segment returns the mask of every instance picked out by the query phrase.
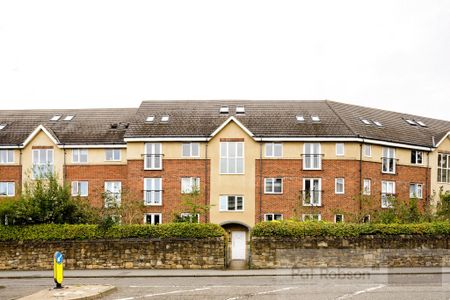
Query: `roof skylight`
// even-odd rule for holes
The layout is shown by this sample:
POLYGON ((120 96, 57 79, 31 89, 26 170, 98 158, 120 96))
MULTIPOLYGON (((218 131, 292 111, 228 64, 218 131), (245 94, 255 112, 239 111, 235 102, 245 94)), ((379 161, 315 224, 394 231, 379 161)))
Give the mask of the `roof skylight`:
POLYGON ((153 122, 155 118, 154 114, 153 116, 152 114, 150 117, 149 115, 146 119, 146 122, 153 122))
POLYGON ((297 121, 300 122, 304 122, 305 120, 303 115, 297 115, 296 118, 297 121))
POLYGON ((376 126, 380 127, 384 126, 383 125, 381 122, 373 120, 373 122, 376 126))
POLYGON ((239 114, 245 114, 245 107, 243 106, 237 106, 236 109, 236 113, 239 114))
POLYGON ((320 120, 319 116, 315 115, 312 115, 311 118, 313 122, 320 122, 320 120))
POLYGON ((8 124, 0 124, 0 130, 4 129, 7 125, 8 124))
POLYGON ((168 122, 169 120, 169 115, 163 115, 161 118, 161 122, 168 122))
POLYGON ((55 115, 49 120, 52 121, 58 121, 61 117, 61 115, 55 115))
POLYGON ((74 115, 67 115, 64 119, 64 121, 71 121, 74 117, 74 115))
POLYGON ((413 120, 409 119, 405 119, 405 121, 409 124, 413 126, 417 126, 418 124, 413 120))
POLYGON ((422 127, 427 127, 427 126, 423 121, 417 120, 415 121, 422 127))
POLYGON ((371 125, 371 122, 369 120, 365 119, 361 119, 362 122, 367 125, 371 125))
POLYGON ((227 106, 221 106, 220 111, 221 114, 225 114, 229 113, 229 107, 227 106))

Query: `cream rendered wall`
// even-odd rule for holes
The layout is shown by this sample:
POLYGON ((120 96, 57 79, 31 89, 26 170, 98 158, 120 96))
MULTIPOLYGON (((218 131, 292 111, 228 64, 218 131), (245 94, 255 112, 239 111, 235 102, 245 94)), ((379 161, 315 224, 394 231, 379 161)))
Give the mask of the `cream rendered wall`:
POLYGON ((208 156, 211 160, 210 187, 210 203, 212 206, 210 210, 210 222, 220 224, 226 222, 231 222, 235 221, 243 223, 249 226, 254 226, 255 222, 255 159, 259 159, 260 151, 259 144, 249 136, 234 122, 231 122, 226 126, 209 142, 208 149, 208 156), (245 161, 244 168, 244 174, 233 174, 219 175, 220 148, 220 138, 244 138, 244 157, 245 161), (244 211, 240 212, 221 212, 219 209, 219 201, 220 195, 242 195, 244 198, 244 211))
MULTIPOLYGON (((162 152, 164 156, 163 159, 204 159, 205 157, 206 143, 202 142, 192 142, 195 143, 199 143, 200 147, 199 157, 182 157, 182 147, 183 143, 189 143, 188 141, 186 142, 150 142, 153 143, 162 143, 162 152)), ((145 142, 129 142, 127 145, 127 159, 132 160, 142 160, 144 156, 142 156, 145 152, 145 142)))
POLYGON ((120 147, 121 153, 121 160, 119 161, 107 161, 105 151, 107 149, 101 148, 91 148, 86 150, 88 150, 88 162, 86 163, 73 163, 73 149, 66 149, 66 164, 69 165, 101 165, 105 164, 112 165, 122 164, 126 164, 127 156, 127 149, 121 148, 120 147))
POLYGON ((439 193, 441 186, 444 192, 446 191, 450 191, 450 183, 439 183, 437 180, 438 153, 450 153, 450 137, 447 137, 438 148, 431 152, 430 156, 431 178, 431 195, 435 194, 432 200, 432 205, 436 205, 439 198, 439 193))
POLYGON ((32 147, 35 146, 37 147, 42 146, 52 146, 54 155, 54 168, 55 174, 58 178, 61 183, 63 182, 63 173, 64 155, 64 151, 56 146, 49 137, 41 130, 27 145, 23 150, 22 155, 22 172, 23 184, 31 180, 32 174, 32 147))

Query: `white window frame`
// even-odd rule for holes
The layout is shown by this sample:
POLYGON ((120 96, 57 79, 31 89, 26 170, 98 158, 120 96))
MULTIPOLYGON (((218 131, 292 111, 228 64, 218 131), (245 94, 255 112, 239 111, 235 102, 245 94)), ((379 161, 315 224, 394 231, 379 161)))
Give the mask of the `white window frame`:
POLYGON ((75 197, 78 196, 83 197, 87 197, 89 193, 89 182, 84 180, 80 181, 72 181, 71 186, 71 195, 75 197), (85 183, 86 187, 86 192, 85 194, 81 194, 80 192, 82 183, 84 185, 85 183))
POLYGON ((412 162, 411 160, 411 164, 416 165, 423 165, 424 163, 424 153, 423 151, 415 150, 411 150, 411 159, 414 153, 415 154, 414 156, 415 162, 412 162), (418 161, 418 158, 420 153, 420 158, 421 162, 420 163, 416 162, 418 161))
POLYGON ((364 156, 367 157, 372 157, 372 145, 368 144, 364 144, 364 156))
MULTIPOLYGON (((88 163, 88 149, 73 149, 72 152, 72 163, 76 163, 83 164, 88 163), (86 161, 81 161, 82 153, 84 153, 86 158, 86 161)), ((106 157, 106 154, 105 155, 106 157)))
POLYGON ((317 214, 302 214, 302 221, 304 222, 307 217, 311 219, 308 221, 321 221, 321 214, 319 213, 315 213, 317 214), (314 220, 314 217, 317 216, 317 220, 314 220))
POLYGON ((199 190, 200 192, 200 177, 182 177, 181 180, 181 194, 190 194, 194 192, 194 186, 198 192, 199 190), (187 181, 189 181, 188 186, 185 185, 187 181))
MULTIPOLYGON (((320 178, 303 178, 303 206, 320 206, 322 205, 321 201, 322 197, 322 190, 321 192, 322 186, 322 179, 320 178), (314 196, 314 192, 312 196, 311 195, 310 193, 310 203, 307 203, 305 202, 306 198, 306 192, 307 190, 305 189, 306 185, 306 181, 311 181, 310 183, 310 187, 313 187, 314 180, 318 180, 318 202, 314 204, 312 200, 314 196)), ((309 191, 315 191, 314 187, 313 189, 309 191)))
POLYGON ((110 205, 106 200, 111 199, 110 198, 109 193, 113 194, 112 198, 113 197, 114 198, 117 205, 118 206, 120 206, 121 202, 122 185, 121 181, 105 181, 104 186, 105 194, 105 204, 104 204, 106 208, 110 207, 110 205), (112 185, 112 189, 110 189, 109 190, 108 185, 112 185), (106 198, 107 196, 109 198, 107 199, 106 198), (118 187, 118 189, 115 188, 118 187))
POLYGON ((423 199, 423 184, 419 183, 412 183, 410 184, 409 197, 412 198, 423 199), (414 191, 412 195, 411 191, 411 187, 414 187, 414 191))
POLYGON ((274 142, 270 143, 265 143, 264 150, 265 148, 265 157, 272 158, 279 158, 283 157, 283 143, 277 143, 274 142), (275 151, 276 147, 279 147, 280 153, 279 155, 276 155, 275 151), (271 153, 270 155, 269 151, 270 149, 271 153))
POLYGON ((337 217, 338 215, 341 216, 342 221, 340 222, 339 223, 344 223, 344 215, 342 214, 335 214, 334 217, 334 223, 338 223, 337 221, 337 217))
POLYGON ((345 156, 345 143, 336 143, 336 156, 345 156), (341 147, 342 152, 337 151, 340 149, 340 148, 341 147))
POLYGON ((275 220, 275 215, 277 215, 281 217, 282 218, 278 221, 282 221, 284 218, 283 214, 279 213, 267 213, 265 214, 264 215, 264 221, 268 222, 269 221, 277 221, 279 220, 275 220), (268 220, 268 217, 271 216, 272 220, 268 220))
POLYGON ((321 143, 304 143, 303 148, 303 170, 321 170, 322 168, 321 143), (315 149, 314 145, 318 145, 317 153, 316 154, 314 149, 315 149), (307 163, 308 159, 310 163, 310 165, 311 166, 307 167, 307 163), (317 167, 314 166, 316 162, 315 159, 317 156, 317 167), (306 153, 310 151, 312 153, 306 153), (308 151, 307 150, 309 147, 308 151), (313 155, 311 156, 308 155, 313 155))
POLYGON ((0 193, 0 197, 14 197, 15 195, 15 182, 9 181, 2 181, 1 183, 0 181, 0 185, 4 185, 5 186, 6 194, 2 195, 0 193), (11 189, 11 185, 12 187, 12 193, 10 193, 11 189))
MULTIPOLYGON (((192 213, 186 212, 182 212, 181 214, 180 212, 180 216, 181 218, 185 218, 187 217, 191 218, 192 221, 193 218, 192 213)), ((200 214, 198 213, 196 214, 197 218, 197 223, 200 223, 200 214)))
POLYGON ((0 152, 0 164, 12 164, 16 161, 15 160, 14 150, 6 149, 1 149, 0 152), (6 158, 6 161, 2 161, 1 158, 2 157, 3 157, 2 153, 4 153, 4 157, 6 158))
POLYGON ((335 194, 345 194, 345 178, 341 177, 337 177, 339 178, 335 178, 335 194), (338 191, 338 182, 341 181, 342 179, 342 191, 338 191))
POLYGON ((245 206, 244 196, 242 195, 221 195, 219 199, 219 211, 224 212, 241 212, 245 210, 245 206), (235 209, 234 210, 230 210, 229 207, 229 197, 234 197, 235 205, 234 204, 235 209), (242 209, 237 209, 238 203, 238 198, 241 198, 242 200, 242 209), (224 202, 222 201, 227 200, 224 202))
POLYGON ((241 175, 245 174, 245 147, 244 142, 220 142, 220 150, 219 171, 221 175, 241 175), (234 172, 230 172, 230 160, 231 160, 234 159, 235 161, 235 170, 234 172), (235 148, 235 156, 231 157, 227 155, 230 153, 230 146, 236 147, 235 148), (242 172, 238 172, 238 161, 242 161, 242 172), (240 157, 238 154, 238 145, 241 144, 242 146, 242 154, 240 157), (222 145, 226 145, 226 153, 227 154, 223 155, 222 150, 222 145), (225 168, 226 170, 224 172, 222 168, 223 164, 223 160, 225 160, 225 164, 226 164, 225 168))
POLYGON ((264 194, 283 194, 283 178, 277 177, 273 177, 275 178, 264 178, 264 194), (275 189, 275 183, 277 180, 281 180, 281 190, 280 192, 276 192, 275 189), (272 189, 271 191, 267 191, 268 182, 271 181, 272 183, 272 189))
POLYGON ((44 178, 46 177, 42 175, 41 171, 44 170, 48 172, 47 168, 49 167, 50 168, 50 172, 53 176, 54 172, 54 153, 53 149, 33 149, 32 152, 32 162, 33 166, 32 171, 32 179, 40 178, 44 178), (45 156, 46 162, 44 163, 40 161, 40 151, 45 151, 45 156), (38 153, 39 162, 35 162, 35 153, 38 153), (51 157, 52 159, 50 164, 49 162, 49 157, 50 157, 49 153, 51 153, 51 157), (39 171, 38 172, 39 174, 35 173, 35 170, 36 166, 39 171), (40 175, 41 176, 36 176, 36 175, 40 175))
POLYGON ((383 147, 382 152, 382 173, 391 174, 396 174, 396 149, 391 147, 383 147), (389 171, 389 161, 392 160, 392 171, 389 171), (385 171, 385 165, 386 167, 387 165, 386 169, 385 171))
POLYGON ((144 216, 144 224, 157 225, 162 224, 162 213, 145 213, 144 216), (156 215, 159 216, 159 223, 157 224, 155 224, 155 217, 156 215), (151 222, 149 223, 147 223, 147 216, 151 216, 151 222))
POLYGON ((163 182, 161 177, 151 177, 147 178, 144 178, 144 205, 149 206, 162 206, 163 202, 163 182), (157 184, 156 183, 158 180, 159 182, 160 190, 156 189, 157 184), (156 197, 159 192, 160 198, 158 202, 156 198, 156 197), (150 182, 150 186, 146 183, 149 181, 150 182), (150 189, 147 188, 150 187, 150 189))
POLYGON ((145 143, 144 146, 144 170, 162 170, 163 168, 163 160, 162 158, 163 154, 163 150, 162 143, 145 143), (156 145, 159 145, 160 153, 156 153, 156 145), (159 167, 155 166, 157 165, 156 161, 159 161, 159 167))
POLYGON ((121 161, 121 149, 119 148, 113 148, 109 149, 105 149, 105 161, 121 161), (108 152, 111 152, 112 156, 111 155, 112 159, 108 159, 108 152), (117 159, 117 155, 114 155, 118 153, 118 157, 117 159))
POLYGON ((367 178, 363 180, 363 195, 371 195, 371 179, 367 179, 367 178))
POLYGON ((182 153, 182 157, 192 157, 196 158, 200 157, 200 143, 190 142, 192 143, 182 143, 181 151, 182 153), (198 149, 198 151, 197 155, 194 155, 193 152, 193 145, 197 145, 198 149), (189 154, 187 155, 185 155, 184 151, 186 146, 189 147, 189 154))
POLYGON ((390 196, 394 196, 395 197, 396 184, 395 181, 382 181, 381 184, 381 207, 384 208, 390 208, 392 207, 392 203, 389 202, 389 198, 390 196))
POLYGON ((438 162, 437 171, 437 181, 440 183, 450 183, 450 154, 444 153, 438 153, 438 159, 437 164, 438 162))

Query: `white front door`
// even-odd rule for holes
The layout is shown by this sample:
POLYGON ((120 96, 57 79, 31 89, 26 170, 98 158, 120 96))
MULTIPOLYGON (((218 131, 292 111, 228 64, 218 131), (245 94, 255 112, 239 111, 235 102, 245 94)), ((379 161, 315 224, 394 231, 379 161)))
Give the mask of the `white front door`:
POLYGON ((244 231, 232 231, 232 259, 237 259, 241 260, 246 259, 245 255, 246 249, 246 232, 244 231))

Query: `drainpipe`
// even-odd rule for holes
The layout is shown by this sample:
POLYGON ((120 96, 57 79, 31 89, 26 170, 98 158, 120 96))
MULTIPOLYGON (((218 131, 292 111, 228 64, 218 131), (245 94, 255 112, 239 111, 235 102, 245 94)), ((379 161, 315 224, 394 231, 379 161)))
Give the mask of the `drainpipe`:
MULTIPOLYGON (((20 188, 20 193, 22 193, 23 179, 23 173, 24 169, 22 163, 22 157, 23 153, 22 148, 19 148, 19 166, 21 167, 19 180, 20 188)), ((20 146, 19 144, 18 146, 20 146)))
POLYGON ((427 208, 431 209, 430 189, 431 188, 429 184, 429 178, 430 164, 430 160, 429 156, 430 152, 427 152, 427 160, 426 177, 426 194, 425 207, 426 205, 430 206, 427 208))
POLYGON ((359 211, 361 215, 362 207, 362 192, 363 186, 362 181, 363 183, 362 174, 362 159, 363 143, 360 143, 360 150, 359 167, 359 178, 360 176, 359 185, 359 211))
MULTIPOLYGON (((205 147, 205 205, 208 205, 208 193, 210 186, 209 188, 208 177, 208 145, 206 142, 205 147)), ((208 213, 205 214, 205 222, 208 223, 209 217, 209 211, 208 209, 208 213)))
POLYGON ((259 221, 262 222, 262 198, 263 186, 262 169, 263 165, 262 160, 262 153, 263 149, 262 148, 263 144, 261 140, 260 145, 260 167, 259 165, 260 173, 260 180, 259 201, 259 221))
POLYGON ((63 186, 66 182, 66 172, 67 174, 66 169, 66 149, 63 143, 62 147, 63 145, 63 152, 64 150, 63 157, 63 177, 62 175, 63 181, 63 186))

